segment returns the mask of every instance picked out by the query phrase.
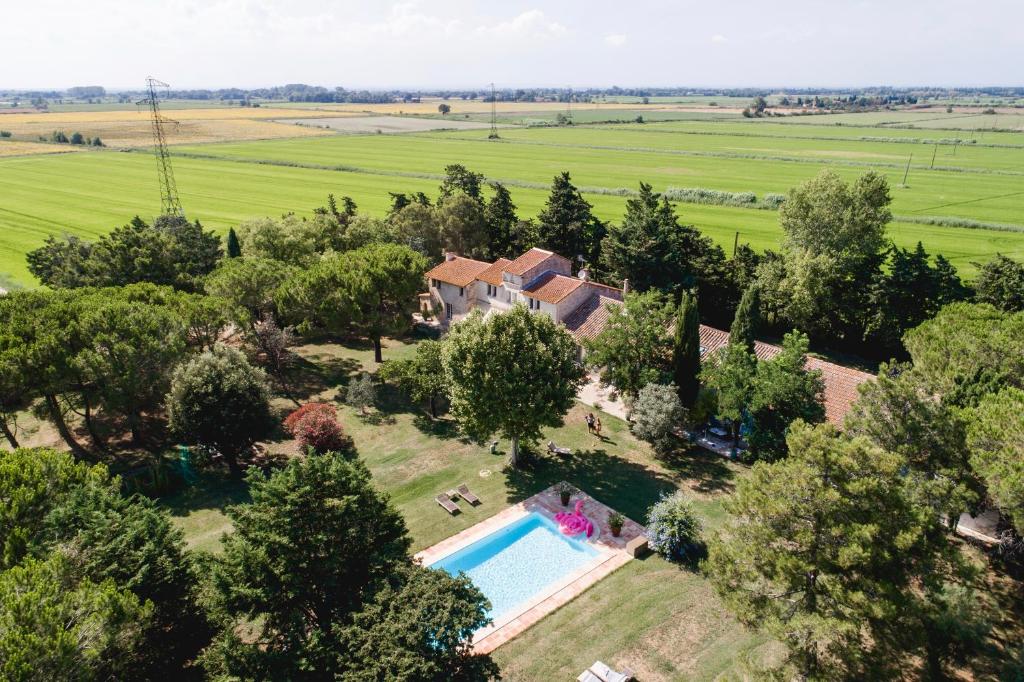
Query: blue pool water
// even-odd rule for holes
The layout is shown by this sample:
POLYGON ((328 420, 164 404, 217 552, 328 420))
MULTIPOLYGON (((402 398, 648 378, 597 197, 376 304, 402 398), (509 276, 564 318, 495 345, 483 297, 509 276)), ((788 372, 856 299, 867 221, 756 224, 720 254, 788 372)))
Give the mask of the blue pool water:
POLYGON ((466 547, 431 564, 431 568, 442 569, 454 575, 464 572, 489 600, 492 606, 489 614, 495 621, 533 598, 547 588, 578 569, 590 563, 600 554, 586 542, 564 536, 553 521, 535 511, 466 547))

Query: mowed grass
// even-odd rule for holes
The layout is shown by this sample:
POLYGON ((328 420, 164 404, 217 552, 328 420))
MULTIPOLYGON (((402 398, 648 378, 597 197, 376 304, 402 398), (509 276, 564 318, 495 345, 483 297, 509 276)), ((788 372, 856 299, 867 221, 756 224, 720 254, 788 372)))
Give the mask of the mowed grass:
MULTIPOLYGON (((371 174, 182 157, 173 159, 178 188, 188 215, 220 233, 250 217, 277 216, 290 212, 310 216, 314 207, 325 205, 327 193, 352 196, 362 210, 384 216, 390 205, 389 191, 424 192, 435 196, 444 165, 460 160, 496 179, 522 181, 524 176, 546 188, 555 174, 567 169, 579 185, 602 181, 594 163, 612 175, 630 162, 629 153, 509 143, 488 145, 475 140, 374 136, 346 138, 358 142, 354 147, 334 146, 340 138, 286 142, 196 146, 198 153, 224 155, 244 162, 272 154, 284 159, 297 155, 325 165, 376 165, 371 174), (397 174, 416 169, 436 177, 414 177, 397 174), (432 155, 430 159, 415 159, 404 155, 418 151, 432 155), (386 162, 375 160, 373 143, 386 162)), ((25 253, 41 245, 48 235, 75 234, 92 240, 137 215, 149 218, 159 211, 159 193, 155 167, 150 154, 103 151, 87 153, 0 159, 0 285, 4 287, 36 285, 26 266, 25 253)), ((945 254, 966 277, 974 275, 974 262, 985 262, 997 252, 1024 259, 1023 233, 895 222, 889 225, 889 235, 898 245, 909 248, 922 240, 929 252, 945 254)), ((737 232, 740 241, 760 250, 778 247, 781 233, 776 212, 720 206, 678 204, 681 221, 696 225, 730 252, 737 232)), ((546 189, 511 187, 521 216, 536 216, 547 198, 546 189)), ((592 193, 586 196, 602 219, 620 221, 626 205, 623 197, 592 193)), ((660 161, 670 170, 687 169, 690 162, 728 163, 740 170, 753 161, 684 157, 662 154, 660 161)), ((672 181, 676 186, 714 186, 707 177, 696 173, 672 181)), ((630 178, 616 178, 616 184, 636 186, 632 180, 645 179, 651 169, 635 166, 630 178)), ((819 166, 802 163, 790 165, 801 171, 792 184, 813 175, 819 166)), ((914 182, 909 189, 893 188, 895 198, 918 190, 914 182)), ((862 169, 840 168, 844 175, 855 177, 862 169)), ((763 167, 769 178, 754 177, 760 182, 771 181, 772 166, 763 167)), ((771 183, 772 190, 786 191, 788 183, 771 183)), ((652 178, 662 190, 668 183, 652 178)), ((983 176, 998 181, 1010 176, 983 176)))
MULTIPOLYGON (((723 500, 747 469, 699 452, 681 452, 660 460, 617 419, 602 413, 606 439, 601 442, 586 431, 582 416, 592 408, 574 406, 562 427, 549 430, 544 437, 576 451, 567 458, 541 457, 527 470, 504 472, 506 441, 498 455, 460 437, 453 423, 446 419, 435 422, 388 387, 381 388, 380 411, 367 420, 339 404, 340 418, 374 477, 375 484, 385 491, 406 520, 416 551, 448 537, 561 480, 567 480, 641 523, 650 507, 664 491, 686 490, 712 530, 724 522, 723 500), (433 501, 434 495, 465 482, 482 500, 481 506, 460 505, 462 512, 452 518, 433 501)), ((571 679, 597 658, 616 666, 630 665, 647 680, 712 679, 723 673, 742 675, 751 662, 770 660, 777 647, 764 636, 744 628, 725 610, 708 582, 698 573, 652 557, 628 564, 496 652, 505 680, 571 679)), ((222 535, 232 529, 223 509, 248 498, 244 484, 209 475, 194 488, 163 501, 193 549, 218 552, 222 535)), ((337 401, 340 387, 364 370, 373 371, 372 349, 364 344, 309 343, 296 349, 302 359, 297 383, 301 400, 337 401)), ((386 340, 384 358, 405 358, 414 351, 413 341, 386 340)), ((296 449, 290 440, 270 444, 270 450, 293 455, 296 449)), ((275 403, 282 413, 294 406, 280 397, 275 403)))

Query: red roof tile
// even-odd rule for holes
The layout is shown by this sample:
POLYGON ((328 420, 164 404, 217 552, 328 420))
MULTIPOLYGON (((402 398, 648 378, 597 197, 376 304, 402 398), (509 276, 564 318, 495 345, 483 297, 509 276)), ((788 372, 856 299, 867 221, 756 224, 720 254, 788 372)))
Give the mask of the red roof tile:
POLYGON ((552 252, 536 248, 532 248, 517 258, 505 267, 505 271, 513 275, 520 276, 552 256, 568 262, 568 260, 561 256, 552 252))
POLYGON ((522 291, 528 294, 533 298, 553 304, 557 303, 574 291, 585 284, 583 280, 551 272, 548 272, 538 278, 522 291))
POLYGON ((475 280, 483 272, 490 268, 491 264, 484 262, 457 256, 450 260, 444 261, 426 273, 427 278, 437 280, 461 287, 467 286, 475 280))
POLYGON ((566 327, 578 342, 588 339, 596 338, 603 330, 607 323, 609 311, 607 306, 621 304, 621 291, 601 285, 597 289, 593 283, 587 283, 592 292, 583 303, 567 316, 563 322, 566 327))
POLYGON ((506 266, 513 261, 505 258, 500 258, 494 263, 477 275, 477 279, 489 284, 496 286, 500 286, 503 281, 502 275, 506 266))
MULTIPOLYGON (((825 409, 827 420, 842 429, 844 418, 853 402, 858 398, 857 387, 862 383, 873 378, 872 374, 813 357, 808 357, 806 366, 808 370, 821 370, 824 386, 825 409)), ((703 351, 702 357, 727 345, 730 333, 701 324, 700 329, 700 343, 703 351)), ((757 341, 755 345, 755 354, 759 360, 767 360, 781 352, 781 347, 757 341)))

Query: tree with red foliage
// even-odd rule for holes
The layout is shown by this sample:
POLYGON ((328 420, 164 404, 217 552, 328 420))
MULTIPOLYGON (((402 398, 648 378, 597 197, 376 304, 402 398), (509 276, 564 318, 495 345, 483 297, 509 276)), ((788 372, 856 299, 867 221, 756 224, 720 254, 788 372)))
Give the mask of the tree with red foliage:
POLYGON ((284 428, 298 440, 302 450, 310 449, 319 454, 332 451, 343 453, 351 451, 353 447, 352 439, 346 435, 337 419, 335 408, 327 403, 307 403, 290 414, 284 421, 284 428))

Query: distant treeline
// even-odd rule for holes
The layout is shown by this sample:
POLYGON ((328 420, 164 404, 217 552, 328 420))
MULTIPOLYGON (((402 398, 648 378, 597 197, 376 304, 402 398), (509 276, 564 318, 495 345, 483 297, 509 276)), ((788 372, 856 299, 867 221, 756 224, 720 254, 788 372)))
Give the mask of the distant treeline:
MULTIPOLYGON (((606 97, 668 97, 699 96, 752 98, 784 93, 789 99, 824 97, 837 101, 856 101, 880 103, 912 103, 925 99, 958 99, 984 96, 1016 98, 1024 97, 1024 86, 1004 87, 998 86, 959 88, 925 87, 900 88, 884 86, 857 88, 757 88, 627 87, 614 86, 607 88, 507 88, 495 90, 496 99, 500 101, 590 101, 606 97)), ((423 97, 490 100, 491 92, 489 88, 453 90, 439 89, 411 90, 398 89, 350 90, 343 87, 328 88, 300 83, 253 89, 236 88, 172 90, 167 95, 172 98, 199 100, 242 100, 257 99, 333 103, 379 103, 397 101, 415 101, 423 97)), ((0 90, 0 97, 43 98, 52 99, 66 97, 88 98, 104 96, 108 92, 100 86, 79 86, 64 90, 36 91, 14 90, 0 90)), ((143 95, 142 89, 117 94, 143 95)))

